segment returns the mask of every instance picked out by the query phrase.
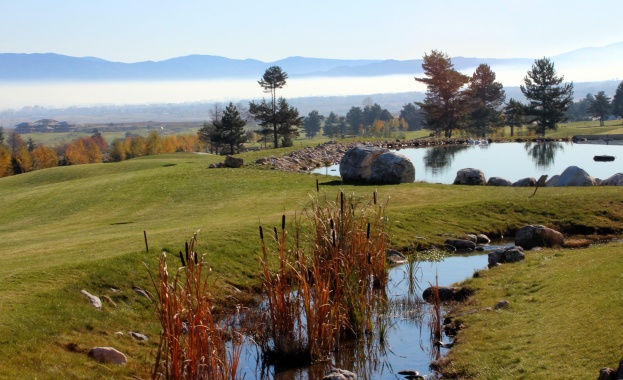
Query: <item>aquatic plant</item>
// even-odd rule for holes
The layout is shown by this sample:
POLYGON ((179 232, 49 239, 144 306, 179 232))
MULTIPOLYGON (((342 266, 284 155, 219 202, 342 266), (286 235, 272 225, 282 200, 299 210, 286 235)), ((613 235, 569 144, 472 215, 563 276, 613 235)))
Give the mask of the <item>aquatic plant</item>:
POLYGON ((286 217, 282 216, 281 231, 274 228, 275 239, 268 239, 260 225, 260 236, 261 254, 259 260, 263 275, 263 286, 266 298, 265 315, 265 333, 255 337, 266 360, 290 365, 327 360, 329 353, 339 348, 343 340, 358 337, 373 330, 373 318, 376 306, 384 299, 377 289, 384 289, 388 276, 385 256, 387 236, 387 219, 384 215, 385 206, 378 204, 376 192, 372 202, 365 203, 353 196, 346 197, 341 191, 335 201, 322 201, 313 196, 310 206, 293 222, 294 236, 290 236, 286 228, 286 217), (277 261, 275 270, 271 265, 271 261, 277 261))
POLYGON ((154 275, 150 272, 156 295, 152 297, 162 329, 152 378, 179 379, 199 379, 232 380, 237 379, 238 366, 244 339, 244 327, 240 319, 239 308, 228 314, 216 314, 213 292, 215 285, 209 281, 209 267, 205 273, 207 265, 197 254, 194 249, 197 237, 197 232, 185 246, 185 254, 180 251, 179 256, 182 266, 172 278, 169 274, 167 256, 164 252, 158 262, 158 272, 154 275))

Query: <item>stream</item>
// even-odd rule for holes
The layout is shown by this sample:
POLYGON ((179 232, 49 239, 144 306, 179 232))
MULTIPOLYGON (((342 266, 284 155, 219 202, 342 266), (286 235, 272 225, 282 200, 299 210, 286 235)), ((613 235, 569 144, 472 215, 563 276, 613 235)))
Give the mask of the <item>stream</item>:
MULTIPOLYGON (((291 369, 284 369, 271 366, 262 368, 257 349, 251 344, 246 344, 240 360, 239 369, 240 378, 248 379, 303 380, 322 379, 329 366, 345 369, 356 374, 358 379, 368 380, 393 379, 405 379, 398 372, 404 370, 415 370, 430 379, 435 376, 429 367, 433 353, 428 325, 429 305, 421 299, 422 291, 437 281, 439 286, 448 286, 471 277, 476 270, 486 269, 488 262, 486 250, 483 254, 449 256, 438 262, 420 262, 411 267, 407 264, 391 267, 389 275, 390 279, 386 291, 389 307, 376 319, 384 322, 386 326, 385 338, 382 343, 378 337, 365 338, 331 355, 330 362, 291 369), (411 270, 415 275, 410 275, 411 270)), ((490 245, 485 250, 495 249, 500 246, 490 245)), ((442 341, 450 342, 451 338, 444 336, 442 341)), ((441 356, 447 349, 441 348, 441 356)))

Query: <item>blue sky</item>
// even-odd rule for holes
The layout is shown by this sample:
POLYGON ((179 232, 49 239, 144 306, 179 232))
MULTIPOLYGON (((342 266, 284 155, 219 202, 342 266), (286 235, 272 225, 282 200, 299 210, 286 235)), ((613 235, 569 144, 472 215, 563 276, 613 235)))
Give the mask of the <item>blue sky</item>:
POLYGON ((552 56, 583 47, 597 47, 623 41, 620 17, 623 13, 623 1, 619 0, 363 0, 306 0, 177 0, 1 0, 0 5, 0 53, 38 53, 51 52, 74 56, 93 56, 120 62, 155 61, 192 54, 216 55, 239 59, 252 58, 270 62, 290 56, 351 59, 417 59, 434 48, 443 51, 451 56, 484 57, 520 57, 533 58, 552 56))

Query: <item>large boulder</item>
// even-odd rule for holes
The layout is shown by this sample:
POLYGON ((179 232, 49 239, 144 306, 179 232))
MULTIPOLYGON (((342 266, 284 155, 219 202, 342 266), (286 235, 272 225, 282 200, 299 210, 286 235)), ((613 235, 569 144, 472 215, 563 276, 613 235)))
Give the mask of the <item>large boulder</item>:
POLYGON ((88 351, 88 356, 99 362, 104 363, 110 363, 119 365, 123 365, 127 363, 127 359, 126 355, 112 347, 95 347, 88 351))
POLYGON ((409 183, 415 181, 415 168, 411 161, 406 156, 393 152, 388 152, 380 155, 374 160, 371 166, 371 172, 367 182, 374 183, 390 184, 409 183))
POLYGON ((524 259, 525 257, 524 249, 520 246, 514 246, 512 247, 507 247, 498 249, 488 254, 488 266, 492 267, 502 263, 510 263, 520 261, 524 259))
POLYGON ((486 179, 484 174, 481 170, 472 168, 466 168, 458 170, 454 183, 454 184, 467 185, 486 185, 486 179))
POLYGON ((340 162, 340 175, 345 182, 364 182, 387 184, 395 184, 407 182, 413 182, 415 179, 415 169, 412 163, 406 156, 396 153, 384 148, 358 145, 345 153, 340 162))
POLYGON ((511 186, 512 182, 504 178, 500 177, 490 177, 488 181, 487 182, 487 186, 511 186))
POLYGON ((596 179, 588 174, 587 172, 580 168, 576 166, 570 166, 563 171, 560 176, 557 180, 552 186, 592 186, 597 184, 596 179))
POLYGON ((223 166, 230 168, 239 168, 243 165, 243 161, 244 162, 242 158, 238 158, 230 155, 227 155, 224 162, 223 166))
POLYGON ((371 146, 365 146, 359 145, 348 150, 341 159, 339 167, 340 175, 345 182, 356 182, 367 181, 371 173, 371 166, 378 156, 389 151, 388 149, 371 146))
POLYGON ((529 250, 536 247, 547 247, 562 246, 564 243, 564 236, 559 232, 550 228, 540 225, 528 225, 521 228, 515 235, 515 246, 521 246, 524 250, 529 250))
POLYGON ((428 302, 434 302, 434 292, 437 291, 441 302, 456 301, 464 301, 475 292, 471 289, 467 288, 451 287, 438 286, 438 287, 432 286, 427 288, 423 291, 422 298, 428 302))
POLYGON ((623 186, 623 173, 617 173, 601 182, 601 185, 606 186, 623 186))
POLYGON ((532 187, 536 186, 537 180, 533 177, 529 177, 521 179, 520 179, 512 184, 513 187, 532 187))
POLYGON ((477 242, 464 239, 447 239, 444 243, 445 245, 449 245, 453 247, 457 250, 474 250, 476 247, 476 243, 477 242))
POLYGON ((323 380, 356 380, 357 378, 356 374, 352 372, 345 370, 337 368, 334 368, 324 375, 323 380))

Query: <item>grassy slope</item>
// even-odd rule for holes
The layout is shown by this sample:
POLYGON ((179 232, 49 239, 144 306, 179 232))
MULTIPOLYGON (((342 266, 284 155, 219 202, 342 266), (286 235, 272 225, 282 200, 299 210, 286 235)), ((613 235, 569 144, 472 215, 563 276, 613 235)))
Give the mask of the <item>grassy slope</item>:
MULTIPOLYGON (((158 326, 150 304, 130 290, 133 284, 151 288, 143 261, 152 264, 164 248, 176 253, 197 229, 201 229, 198 252, 206 252, 216 279, 244 289, 257 287, 255 254, 258 248, 257 227, 260 222, 268 227, 278 224, 283 211, 290 218, 308 203, 318 177, 321 184, 321 195, 333 200, 340 189, 368 197, 376 188, 369 186, 342 186, 332 178, 251 168, 233 169, 207 169, 208 164, 223 158, 207 155, 178 154, 133 160, 120 163, 61 167, 0 179, 0 343, 0 362, 7 377, 28 373, 37 378, 117 378, 147 372, 157 343, 158 326), (126 367, 102 366, 73 351, 82 352, 95 345, 112 345, 127 353, 131 361, 126 367), (101 312, 92 310, 79 290, 86 289, 95 294, 108 295, 118 304, 117 309, 106 304, 101 312), (140 345, 125 336, 114 336, 115 331, 149 333, 153 340, 140 345), (143 231, 147 231, 150 247, 149 255, 144 253, 143 231), (122 289, 122 294, 111 293, 110 286, 122 289)), ((378 188, 381 198, 391 198, 388 204, 394 245, 407 246, 423 235, 431 243, 443 242, 447 234, 459 235, 468 232, 506 233, 529 223, 541 223, 557 227, 595 226, 607 229, 620 229, 623 218, 623 202, 618 188, 543 188, 531 199, 532 189, 471 187, 415 183, 378 188)), ((243 156, 249 163, 264 153, 250 153, 243 156)), ((282 149, 270 152, 279 155, 288 150, 282 149)))
POLYGON ((462 317, 467 328, 461 332, 450 357, 454 360, 447 370, 449 374, 478 379, 513 379, 564 378, 583 379, 596 378, 603 366, 616 367, 623 356, 623 344, 619 338, 623 327, 623 294, 619 291, 623 285, 622 242, 584 249, 570 250, 545 250, 537 252, 528 252, 526 262, 510 264, 483 273, 482 277, 466 282, 478 290, 465 309, 490 306, 503 299, 510 301, 510 308, 492 312, 483 312, 462 317))

